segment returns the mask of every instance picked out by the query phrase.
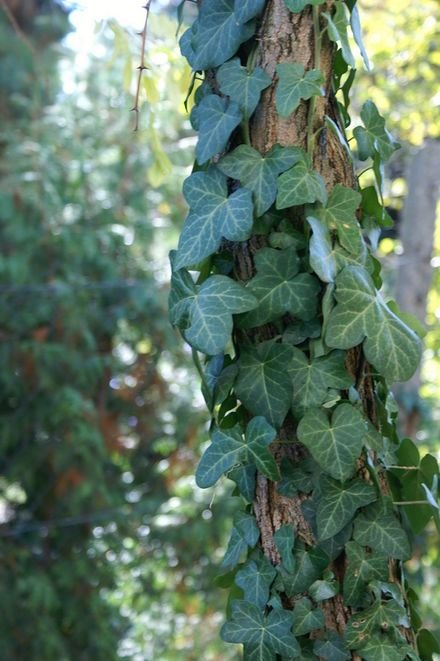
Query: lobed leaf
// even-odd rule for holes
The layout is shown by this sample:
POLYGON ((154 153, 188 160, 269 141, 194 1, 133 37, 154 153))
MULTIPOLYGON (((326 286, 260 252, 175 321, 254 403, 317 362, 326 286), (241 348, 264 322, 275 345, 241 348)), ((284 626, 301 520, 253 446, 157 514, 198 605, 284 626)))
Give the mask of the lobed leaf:
POLYGON ((318 96, 322 95, 322 85, 324 81, 322 74, 318 69, 312 69, 306 72, 304 66, 299 63, 282 63, 277 65, 276 69, 279 78, 276 90, 275 101, 278 114, 282 117, 287 117, 297 109, 300 103, 301 99, 307 100, 314 96, 318 96))
POLYGON ((279 176, 278 181, 278 191, 276 199, 276 209, 282 209, 318 201, 325 205, 327 197, 324 179, 312 167, 304 152, 301 159, 291 168, 279 176))
POLYGON ((391 512, 384 508, 373 505, 368 508, 364 513, 358 515, 354 524, 354 540, 364 546, 368 546, 395 559, 406 560, 411 557, 411 550, 408 538, 397 517, 391 512))
POLYGON ((259 66, 250 71, 245 67, 241 66, 239 58, 234 58, 221 66, 217 73, 217 81, 222 93, 229 96, 232 101, 236 102, 242 111, 244 120, 248 120, 255 110, 258 104, 260 98, 261 92, 271 84, 271 79, 259 66))
POLYGON ((243 591, 245 600, 253 604, 259 608, 264 608, 268 602, 271 586, 277 573, 275 568, 267 559, 263 554, 258 561, 248 560, 242 568, 236 573, 235 582, 243 591))
POLYGON ((198 140, 195 152, 198 163, 202 164, 206 162, 211 158, 224 150, 233 131, 240 123, 243 117, 239 106, 235 101, 226 99, 214 94, 210 94, 202 99, 192 110, 191 117, 197 128, 198 132, 198 140))
POLYGON ((317 509, 317 522, 318 536, 321 541, 334 536, 341 530, 352 520, 357 509, 368 505, 377 500, 377 494, 374 486, 365 482, 360 479, 356 479, 349 483, 341 484, 329 478, 324 476, 321 482, 321 493, 317 509))

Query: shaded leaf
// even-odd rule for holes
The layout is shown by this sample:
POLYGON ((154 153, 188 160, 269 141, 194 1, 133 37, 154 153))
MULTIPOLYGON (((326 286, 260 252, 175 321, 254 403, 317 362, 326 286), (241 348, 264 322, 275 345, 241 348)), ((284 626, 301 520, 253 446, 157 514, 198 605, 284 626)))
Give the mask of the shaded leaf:
POLYGON ((343 638, 336 633, 337 632, 329 631, 325 640, 316 640, 314 643, 313 650, 318 657, 330 661, 346 661, 351 658, 351 654, 346 648, 343 638))
POLYGON ((276 209, 282 209, 318 201, 325 205, 327 198, 327 194, 324 179, 314 170, 304 152, 302 158, 291 168, 279 176, 278 181, 278 192, 276 200, 276 209))
POLYGON ((259 608, 264 608, 268 601, 270 592, 270 587, 277 573, 275 568, 267 559, 263 554, 257 563, 253 560, 248 560, 243 567, 236 573, 235 583, 243 590, 245 600, 255 605, 259 608))
POLYGON ((307 216, 307 221, 312 229, 313 234, 310 240, 309 248, 310 252, 310 265, 321 281, 328 283, 334 282, 338 271, 338 266, 335 252, 329 230, 321 220, 313 216, 307 216))
POLYGON ((280 427, 289 409, 292 395, 292 385, 290 377, 285 368, 291 357, 291 351, 289 347, 269 340, 251 348, 244 348, 239 359, 239 371, 235 386, 236 395, 243 403, 247 409, 257 415, 262 415, 272 424, 276 427, 280 427))
POLYGON ((298 108, 301 99, 307 100, 314 96, 322 95, 322 85, 324 81, 322 74, 318 69, 312 69, 306 72, 303 65, 299 63, 281 63, 276 66, 276 70, 278 74, 279 78, 277 85, 275 99, 277 112, 282 117, 287 117, 298 108))
POLYGON ((297 432, 298 438, 309 450, 324 472, 339 480, 343 481, 351 477, 355 471, 356 461, 360 455, 366 430, 366 423, 360 412, 349 403, 341 403, 335 410, 330 420, 323 410, 308 411, 299 424, 297 432))
POLYGON ((267 477, 275 481, 279 479, 280 476, 277 464, 268 447, 268 445, 276 438, 276 432, 263 416, 259 416, 252 419, 249 423, 246 430, 246 441, 247 461, 255 463, 257 469, 267 477))
POLYGON ((286 313, 290 314, 303 320, 309 320, 316 315, 319 290, 320 286, 315 277, 307 273, 298 273, 300 266, 300 261, 296 253, 293 249, 278 250, 270 248, 262 248, 255 255, 256 274, 248 283, 246 289, 258 302, 253 312, 241 316, 238 321, 240 327, 248 328, 258 326, 276 319, 286 313))
POLYGON ((213 254, 218 248, 223 237, 232 241, 243 241, 249 237, 252 231, 253 215, 253 209, 251 192, 243 188, 238 189, 228 197, 226 178, 216 167, 211 167, 205 172, 195 172, 185 180, 183 190, 186 199, 190 207, 190 212, 185 221, 180 238, 175 265, 177 269, 186 266, 190 266, 213 254))
POLYGON ((323 4, 325 0, 285 0, 285 3, 288 9, 294 13, 298 13, 302 11, 307 5, 318 5, 323 4))
POLYGON ((381 580, 388 577, 388 556, 374 551, 369 552, 354 541, 351 541, 346 544, 345 549, 347 555, 348 565, 344 578, 343 591, 345 601, 348 606, 359 607, 365 605, 366 589, 368 583, 373 580, 381 580))
POLYGON ((313 609, 311 601, 308 598, 304 597, 297 602, 293 611, 293 630, 295 635, 299 636, 307 634, 314 630, 322 628, 325 626, 324 612, 319 608, 313 609))
POLYGON ((379 552, 386 554, 390 557, 403 560, 408 560, 411 556, 411 550, 407 536, 396 516, 386 508, 381 508, 375 505, 367 508, 365 512, 357 516, 354 526, 354 538, 359 544, 373 548, 379 552))
POLYGON ((376 289, 370 276, 363 268, 355 266, 346 266, 336 278, 336 298, 338 303, 330 314, 325 337, 328 346, 343 349, 354 347, 364 341, 363 347, 366 358, 389 382, 409 379, 416 369, 420 359, 422 347, 419 337, 410 329, 389 309, 376 289))
POLYGON ((222 93, 229 96, 232 100, 238 104, 243 114, 243 118, 247 121, 253 113, 258 104, 260 98, 261 92, 271 84, 271 79, 260 67, 256 67, 254 70, 250 71, 245 67, 241 66, 239 58, 234 58, 221 66, 217 73, 217 80, 222 93))
POLYGON ((232 609, 232 619, 223 625, 220 634, 222 639, 227 642, 243 643, 252 647, 251 659, 261 661, 275 661, 276 653, 290 657, 299 655, 300 649, 296 639, 291 632, 292 622, 292 614, 288 611, 274 609, 266 616, 254 605, 242 600, 233 602, 232 609))
POLYGON ((349 483, 341 484, 327 477, 323 477, 321 483, 321 494, 317 510, 317 522, 318 534, 320 541, 334 536, 352 520, 357 509, 365 506, 377 500, 377 494, 374 486, 365 482, 360 479, 356 479, 349 483))
POLYGON ((317 602, 326 600, 331 598, 335 596, 338 592, 338 585, 336 581, 316 580, 310 587, 308 591, 309 594, 312 599, 317 602))
POLYGON ((280 554, 283 566, 288 573, 293 573, 295 569, 295 562, 293 554, 293 548, 295 539, 293 525, 285 524, 276 531, 273 537, 277 549, 280 554))
POLYGON ((275 201, 277 189, 277 176, 295 164, 302 156, 302 151, 295 147, 282 147, 276 143, 264 157, 249 145, 241 145, 221 160, 219 164, 220 170, 225 174, 240 181, 242 185, 251 190, 254 194, 256 213, 258 217, 265 213, 275 201))
POLYGON ((230 101, 214 94, 210 94, 202 99, 198 105, 194 107, 191 116, 193 122, 198 131, 198 140, 195 152, 198 163, 203 164, 211 158, 224 150, 233 131, 240 123, 242 119, 242 114, 238 104, 234 101, 230 101))
POLYGON ((289 574, 281 569, 280 573, 286 593, 290 596, 295 596, 299 593, 304 592, 318 579, 321 577, 322 572, 328 565, 329 559, 326 553, 320 548, 311 548, 307 551, 299 547, 295 553, 295 570, 294 574, 289 574))
POLYGON ((245 512, 237 512, 227 549, 221 565, 222 569, 233 567, 238 563, 242 554, 248 550, 248 548, 253 548, 256 544, 260 536, 260 532, 256 522, 255 517, 245 512))
POLYGON ((245 23, 252 19, 262 12, 266 3, 266 0, 235 0, 235 12, 236 20, 240 23, 245 23))
POLYGON ((371 637, 361 650, 362 658, 366 661, 403 661, 407 658, 407 654, 411 649, 407 644, 397 644, 393 639, 383 634, 371 637))
POLYGON ((213 433, 211 444, 204 453, 198 465, 196 472, 196 483, 201 488, 207 488, 214 485, 222 475, 235 465, 243 461, 245 453, 245 449, 239 427, 237 426, 225 432, 217 428, 213 433))

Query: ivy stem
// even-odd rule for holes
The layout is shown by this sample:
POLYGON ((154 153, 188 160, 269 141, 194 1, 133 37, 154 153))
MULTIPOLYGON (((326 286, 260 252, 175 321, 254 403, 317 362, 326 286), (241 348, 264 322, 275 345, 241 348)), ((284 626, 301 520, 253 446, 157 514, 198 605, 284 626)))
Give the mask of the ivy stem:
MULTIPOLYGON (((314 39, 314 68, 320 70, 321 33, 319 23, 319 7, 314 5, 312 8, 314 39)), ((315 137, 313 127, 316 108, 316 96, 312 96, 309 106, 307 125, 307 151, 313 165, 313 154, 315 141, 315 137)))
POLYGON ((249 146, 251 146, 250 132, 249 127, 249 120, 245 120, 241 122, 242 136, 245 144, 249 146))
POLYGON ((430 505, 429 501, 423 500, 416 500, 412 501, 393 501, 393 504, 398 506, 415 505, 430 505))

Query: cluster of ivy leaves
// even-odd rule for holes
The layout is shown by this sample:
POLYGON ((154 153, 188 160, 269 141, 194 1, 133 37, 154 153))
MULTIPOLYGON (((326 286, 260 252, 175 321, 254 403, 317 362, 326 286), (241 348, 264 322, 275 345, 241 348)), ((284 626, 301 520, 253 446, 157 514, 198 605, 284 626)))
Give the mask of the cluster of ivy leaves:
POLYGON ((189 210, 172 263, 171 320, 195 352, 207 356, 202 372, 202 389, 213 419, 211 441, 196 470, 197 485, 210 488, 224 475, 235 482, 244 506, 237 516, 222 565, 235 598, 221 633, 223 640, 244 645, 245 659, 264 661, 275 659, 349 659, 354 652, 367 661, 432 658, 436 641, 421 625, 414 605, 415 595, 402 584, 390 582, 389 562, 400 563, 412 556, 405 523, 418 532, 421 524, 409 505, 403 509, 404 523, 392 501, 417 501, 424 525, 432 517, 439 523, 435 491, 439 467, 433 457, 421 461, 410 439, 399 445, 395 427, 396 409, 388 385, 412 376, 421 357, 421 341, 407 317, 381 297, 380 266, 372 254, 380 229, 389 223, 382 199, 383 165, 397 147, 374 103, 366 101, 360 114, 362 124, 352 129, 348 108, 355 63, 348 35, 349 26, 367 64, 355 0, 336 0, 331 12, 320 11, 323 0, 284 0, 290 12, 312 11, 319 25, 316 41, 324 30, 335 48, 333 83, 343 126, 326 117, 325 129, 336 133, 346 151, 348 164, 366 160, 375 173, 376 185, 357 191, 338 183, 328 192, 323 177, 313 167, 310 149, 276 144, 264 155, 249 144, 249 121, 265 88, 274 85, 276 112, 289 118, 301 104, 323 94, 320 68, 306 70, 299 62, 280 62, 273 81, 255 62, 255 31, 266 0, 203 0, 197 19, 181 38, 181 51, 202 83, 197 89, 190 122, 198 133, 195 168, 183 187, 189 210), (301 495, 303 513, 313 533, 313 540, 303 540, 291 526, 283 526, 273 534, 280 561, 275 567, 259 547, 260 532, 252 509, 258 472, 275 483, 279 494, 291 499, 301 495), (366 418, 356 380, 346 368, 347 350, 360 346, 373 374, 378 421, 366 418), (297 463, 284 459, 279 466, 272 452, 287 417, 295 421, 297 440, 309 453, 297 463), (339 593, 351 611, 344 636, 326 629, 322 604, 339 593), (234 256, 244 241, 261 234, 261 247, 253 258, 253 275, 244 281, 235 277, 234 256), (338 580, 329 567, 344 552, 346 565, 343 580, 338 580), (346 136, 348 129, 356 143, 356 153, 352 156, 346 136), (303 225, 291 223, 292 212, 303 215, 303 225), (420 629, 414 646, 405 631, 420 629), (389 491, 380 485, 388 468, 389 491), (270 334, 258 332, 269 324, 270 334), (285 609, 286 598, 294 609, 285 609))

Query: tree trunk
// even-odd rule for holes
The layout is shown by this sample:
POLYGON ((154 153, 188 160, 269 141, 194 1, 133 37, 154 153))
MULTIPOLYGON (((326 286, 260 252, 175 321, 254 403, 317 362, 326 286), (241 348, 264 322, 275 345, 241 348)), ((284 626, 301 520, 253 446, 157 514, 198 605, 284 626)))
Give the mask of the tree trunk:
MULTIPOLYGON (((402 309, 412 314, 424 325, 426 317, 427 299, 432 279, 432 270, 431 261, 434 237, 437 206, 440 192, 440 180, 438 175, 440 168, 440 141, 430 140, 415 154, 410 163, 407 176, 408 192, 404 205, 399 235, 402 243, 403 253, 399 258, 398 263, 396 298, 399 305, 402 309)), ((404 436, 414 438, 417 431, 420 416, 418 394, 421 382, 421 370, 420 366, 408 382, 398 385, 397 394, 401 409, 401 428, 404 436)))

